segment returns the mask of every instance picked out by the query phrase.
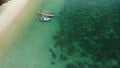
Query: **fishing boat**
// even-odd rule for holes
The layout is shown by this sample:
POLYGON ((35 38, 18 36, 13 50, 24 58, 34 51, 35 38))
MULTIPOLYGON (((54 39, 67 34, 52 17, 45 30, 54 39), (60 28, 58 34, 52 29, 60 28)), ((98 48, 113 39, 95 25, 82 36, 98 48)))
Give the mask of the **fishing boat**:
POLYGON ((45 22, 46 20, 46 22, 51 20, 52 19, 44 16, 43 16, 39 18, 39 20, 45 22))
POLYGON ((42 12, 38 11, 38 14, 50 17, 51 17, 55 16, 51 13, 42 12))

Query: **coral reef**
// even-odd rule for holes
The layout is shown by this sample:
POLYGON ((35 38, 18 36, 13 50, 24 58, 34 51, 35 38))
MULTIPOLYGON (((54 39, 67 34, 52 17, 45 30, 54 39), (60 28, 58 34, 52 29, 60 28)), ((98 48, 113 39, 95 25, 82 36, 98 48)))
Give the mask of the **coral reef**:
MULTIPOLYGON (((107 0, 99 0, 101 1, 93 0, 92 1, 86 0, 66 0, 65 3, 63 10, 60 14, 59 19, 60 17, 60 27, 61 27, 60 31, 54 38, 57 42, 55 46, 56 48, 56 46, 60 48, 62 53, 69 56, 67 59, 73 59, 72 61, 74 64, 79 63, 78 66, 84 68, 88 67, 89 68, 114 68, 120 67, 120 27, 120 1, 114 0, 111 1, 107 0)), ((71 65, 67 65, 67 68, 73 68, 73 65, 69 64, 71 65)), ((66 57, 65 58, 62 54, 61 59, 66 60, 66 57)))

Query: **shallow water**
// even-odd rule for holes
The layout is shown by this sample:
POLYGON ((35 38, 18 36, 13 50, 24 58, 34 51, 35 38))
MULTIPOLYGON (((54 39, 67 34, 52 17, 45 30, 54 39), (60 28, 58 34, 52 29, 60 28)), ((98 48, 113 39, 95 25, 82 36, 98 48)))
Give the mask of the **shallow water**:
MULTIPOLYGON (((7 67, 12 68, 48 68, 52 67, 51 63, 54 62, 52 57, 50 51, 49 52, 51 45, 52 47, 55 43, 55 41, 53 39, 53 34, 54 36, 59 29, 59 26, 58 19, 59 18, 55 17, 49 22, 40 22, 39 19, 40 16, 37 14, 37 11, 42 10, 42 11, 51 12, 55 14, 57 16, 61 10, 63 6, 61 4, 65 3, 64 2, 63 0, 60 1, 56 0, 46 0, 42 1, 42 4, 38 5, 40 6, 35 8, 38 8, 33 11, 34 15, 31 17, 33 17, 31 21, 29 22, 29 26, 24 31, 20 38, 20 40, 19 38, 16 44, 15 42, 15 46, 14 44, 11 50, 8 54, 0 64, 0 68, 9 68, 7 67), (34 13, 35 11, 36 13, 34 13), (55 4, 52 4, 53 3, 55 4)), ((25 23, 24 25, 26 25, 25 23)))

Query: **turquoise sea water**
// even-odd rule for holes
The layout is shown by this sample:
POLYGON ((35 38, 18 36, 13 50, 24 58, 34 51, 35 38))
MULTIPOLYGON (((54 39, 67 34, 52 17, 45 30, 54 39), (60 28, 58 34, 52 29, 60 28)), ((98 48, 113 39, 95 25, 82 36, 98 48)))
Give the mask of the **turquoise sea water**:
POLYGON ((48 0, 43 0, 42 3, 35 11, 42 10, 42 11, 51 12, 55 14, 55 15, 50 22, 39 22, 39 15, 35 14, 34 13, 33 19, 30 23, 30 25, 26 31, 22 34, 20 39, 15 44, 11 52, 8 54, 0 65, 0 68, 119 68, 120 66, 120 37, 120 27, 119 29, 120 22, 119 24, 120 18, 120 1, 116 0, 110 0, 112 1, 106 0, 101 0, 99 1, 93 0, 48 0))
POLYGON ((53 44, 54 46, 55 41, 54 41, 52 36, 55 35, 56 31, 59 30, 59 26, 58 19, 57 17, 61 10, 63 6, 64 0, 59 1, 57 0, 44 0, 43 2, 42 0, 42 5, 41 3, 39 7, 36 7, 36 12, 33 17, 33 18, 30 23, 30 25, 21 36, 19 40, 18 38, 17 44, 16 42, 15 44, 11 50, 12 50, 8 55, 7 54, 3 61, 3 62, 0 63, 0 68, 48 68, 52 67, 51 63, 55 61, 52 61, 53 58, 52 57, 50 51, 49 53, 49 49, 53 44), (50 12, 54 13, 56 17, 55 17, 49 22, 40 22, 39 19, 40 16, 37 13, 37 11, 40 11, 38 10, 43 11, 50 12))

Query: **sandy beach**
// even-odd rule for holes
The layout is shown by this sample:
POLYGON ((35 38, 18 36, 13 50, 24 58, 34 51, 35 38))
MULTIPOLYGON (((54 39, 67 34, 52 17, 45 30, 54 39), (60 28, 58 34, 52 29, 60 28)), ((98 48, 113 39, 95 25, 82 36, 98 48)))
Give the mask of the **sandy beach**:
POLYGON ((21 16, 18 14, 23 13, 21 11, 23 10, 28 2, 28 0, 12 0, 10 1, 9 1, 1 6, 0 17, 0 34, 3 34, 3 31, 4 33, 6 29, 10 29, 10 25, 15 22, 12 21, 16 20, 17 16, 21 16))
MULTIPOLYGON (((11 51, 14 46, 14 45, 16 42, 16 41, 20 39, 24 33, 28 28, 30 24, 33 19, 34 16, 35 18, 35 15, 38 10, 38 9, 35 8, 39 8, 42 0, 19 0, 21 1, 17 0, 10 0, 10 1, 6 3, 1 6, 0 7, 0 62, 2 62, 3 58, 5 58, 6 55, 11 51)), ((4 68, 3 66, 2 68, 4 68)))
POLYGON ((15 32, 11 32, 11 31, 16 23, 20 23, 18 21, 19 15, 20 17, 23 12, 24 8, 26 8, 29 1, 30 0, 12 0, 10 1, 9 1, 1 6, 0 7, 0 58, 2 58, 5 53, 6 51, 7 53, 9 46, 10 48, 10 43, 14 42, 13 41, 13 39, 8 36, 11 35, 10 32, 13 33, 15 32))

